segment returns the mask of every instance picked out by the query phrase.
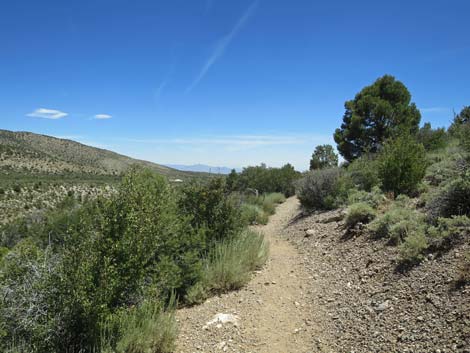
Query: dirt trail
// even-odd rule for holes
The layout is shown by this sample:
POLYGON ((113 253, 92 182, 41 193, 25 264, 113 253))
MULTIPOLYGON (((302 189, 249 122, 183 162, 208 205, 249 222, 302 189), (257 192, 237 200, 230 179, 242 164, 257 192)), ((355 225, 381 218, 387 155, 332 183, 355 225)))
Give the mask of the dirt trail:
POLYGON ((270 243, 270 257, 264 269, 257 272, 249 284, 243 289, 210 299, 201 305, 180 310, 177 314, 180 330, 176 352, 261 352, 265 353, 312 352, 314 336, 318 345, 319 330, 312 323, 312 291, 308 284, 313 281, 304 265, 304 258, 290 243, 281 236, 284 229, 288 223, 298 212, 299 206, 296 198, 290 198, 279 206, 267 225, 255 227, 258 231, 263 232, 270 243), (239 320, 237 326, 230 323, 223 324, 205 325, 219 313, 236 315, 239 320))

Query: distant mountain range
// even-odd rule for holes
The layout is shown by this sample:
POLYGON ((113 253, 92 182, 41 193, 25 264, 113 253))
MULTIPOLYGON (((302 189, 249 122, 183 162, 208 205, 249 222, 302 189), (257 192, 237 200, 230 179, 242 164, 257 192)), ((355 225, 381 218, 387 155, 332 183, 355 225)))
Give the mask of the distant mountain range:
POLYGON ((200 164, 188 165, 171 164, 167 164, 164 166, 182 171, 191 172, 199 172, 217 174, 228 174, 230 173, 232 169, 235 169, 238 173, 240 170, 240 168, 232 168, 226 167, 212 166, 200 164))

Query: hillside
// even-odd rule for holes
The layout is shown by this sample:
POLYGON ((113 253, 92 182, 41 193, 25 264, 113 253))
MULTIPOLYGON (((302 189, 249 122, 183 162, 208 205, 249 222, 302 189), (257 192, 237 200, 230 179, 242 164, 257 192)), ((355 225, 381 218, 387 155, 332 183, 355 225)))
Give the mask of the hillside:
POLYGON ((180 178, 201 176, 195 173, 187 173, 154 163, 135 159, 110 151, 85 145, 71 140, 63 139, 27 132, 16 132, 5 130, 0 130, 0 171, 4 174, 42 174, 53 175, 76 174, 100 176, 113 176, 120 175, 132 165, 139 165, 144 166, 160 174, 173 178, 180 178))

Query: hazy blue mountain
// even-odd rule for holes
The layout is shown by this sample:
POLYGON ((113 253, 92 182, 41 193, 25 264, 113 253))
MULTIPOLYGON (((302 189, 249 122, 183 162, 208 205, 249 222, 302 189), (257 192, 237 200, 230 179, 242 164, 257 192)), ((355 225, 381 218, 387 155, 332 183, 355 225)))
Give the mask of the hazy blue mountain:
MULTIPOLYGON (((188 165, 170 164, 166 164, 165 166, 182 171, 195 172, 204 172, 218 174, 229 174, 233 168, 226 167, 212 166, 200 164, 188 165)), ((234 168, 238 171, 240 171, 240 168, 234 168)))

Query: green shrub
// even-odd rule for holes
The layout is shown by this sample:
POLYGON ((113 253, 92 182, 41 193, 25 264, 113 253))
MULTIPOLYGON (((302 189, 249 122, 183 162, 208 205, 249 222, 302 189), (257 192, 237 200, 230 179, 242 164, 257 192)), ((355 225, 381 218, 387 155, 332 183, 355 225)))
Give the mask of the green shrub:
POLYGON ((429 201, 426 204, 426 211, 431 219, 435 219, 439 217, 449 217, 455 215, 470 215, 470 176, 462 176, 445 184, 434 193, 430 197, 429 201))
POLYGON ((445 129, 443 128, 432 129, 431 124, 429 123, 425 123, 418 132, 416 136, 418 142, 422 144, 427 151, 433 151, 439 149, 444 148, 447 142, 447 135, 445 129))
POLYGON ((411 136, 405 135, 397 138, 386 143, 383 150, 380 154, 378 167, 379 175, 382 185, 382 189, 386 192, 392 192, 396 195, 403 194, 412 194, 416 192, 418 185, 424 176, 427 164, 424 147, 420 144, 416 143, 411 136))
POLYGON ((470 153, 470 122, 467 122, 461 126, 460 130, 458 134, 458 137, 460 145, 466 153, 470 153))
POLYGON ((369 205, 367 203, 359 202, 360 203, 355 203, 350 206, 347 211, 345 222, 348 227, 353 227, 360 222, 364 224, 368 223, 375 218, 376 214, 375 210, 369 205))
POLYGON ((29 352, 45 352, 54 351, 55 347, 60 344, 60 331, 64 328, 67 313, 63 304, 67 299, 61 283, 61 278, 59 269, 61 265, 61 257, 51 254, 50 250, 44 251, 40 249, 30 241, 24 240, 8 253, 1 263, 0 274, 0 331, 3 337, 0 343, 0 350, 6 350, 19 342, 29 347, 29 352))
POLYGON ((428 248, 428 244, 426 236, 423 230, 416 230, 407 235, 404 241, 400 246, 400 261, 403 263, 416 263, 422 261, 424 258, 423 252, 428 248))
POLYGON ((351 189, 348 196, 348 204, 352 204, 360 202, 365 203, 372 207, 372 208, 376 208, 387 200, 384 194, 383 194, 378 186, 374 186, 370 192, 355 189, 351 189))
POLYGON ((232 172, 227 178, 227 186, 230 191, 239 191, 243 192, 250 189, 255 190, 262 194, 264 193, 277 192, 281 193, 288 197, 294 195, 295 191, 294 186, 294 182, 300 178, 301 174, 295 170, 293 166, 289 164, 287 164, 280 168, 268 168, 264 163, 259 166, 252 166, 244 168, 241 173, 232 172))
POLYGON ((336 205, 336 199, 339 193, 339 180, 341 175, 341 171, 338 167, 331 169, 325 169, 308 172, 297 184, 297 195, 303 207, 310 210, 317 209, 333 209, 336 205))
POLYGON ((261 208, 260 206, 246 203, 245 203, 241 205, 241 218, 244 220, 245 224, 251 225, 260 224, 267 224, 269 217, 261 208))
POLYGON ((347 166, 347 173, 350 177, 355 187, 360 190, 371 191, 374 187, 379 185, 380 181, 378 173, 378 164, 377 160, 374 155, 368 154, 356 159, 347 166))
POLYGON ((251 231, 244 231, 237 236, 231 239, 217 244, 210 252, 205 262, 203 273, 203 280, 189 291, 185 299, 191 303, 198 303, 205 299, 210 292, 215 292, 217 293, 239 288, 246 284, 250 278, 252 271, 258 269, 266 262, 268 254, 268 245, 261 234, 255 233, 251 231))
POLYGON ((399 243, 409 234, 414 231, 423 229, 425 222, 425 218, 423 214, 406 206, 407 199, 403 198, 397 200, 387 211, 372 221, 367 227, 374 237, 379 238, 386 238, 390 239, 392 243, 399 243))
POLYGON ((279 204, 284 203, 286 199, 285 196, 281 193, 269 193, 264 195, 264 201, 274 204, 279 204))
POLYGON ((173 309, 165 310, 160 303, 153 301, 145 301, 137 307, 129 309, 125 314, 119 317, 119 330, 121 334, 116 344, 116 353, 170 353, 174 351, 175 347, 175 341, 177 337, 177 327, 173 309))
POLYGON ((454 157, 450 157, 434 163, 429 166, 426 170, 424 180, 433 186, 439 186, 443 183, 453 179, 457 177, 461 174, 461 167, 460 169, 461 161, 455 158, 458 157, 454 155, 454 157))
POLYGON ((226 239, 239 232, 243 226, 241 221, 240 212, 233 199, 228 197, 223 178, 211 179, 207 184, 197 183, 190 183, 181 190, 181 196, 178 201, 180 212, 184 217, 189 217, 191 225, 195 230, 204 232, 207 246, 210 246, 212 243, 226 239))
POLYGON ((436 250, 443 251, 450 249, 470 232, 470 218, 467 216, 453 216, 450 218, 438 218, 434 226, 429 227, 428 232, 431 247, 436 250))
POLYGON ((460 285, 465 285, 470 283, 470 253, 467 253, 464 258, 461 265, 460 264, 459 274, 457 279, 457 283, 460 285))

